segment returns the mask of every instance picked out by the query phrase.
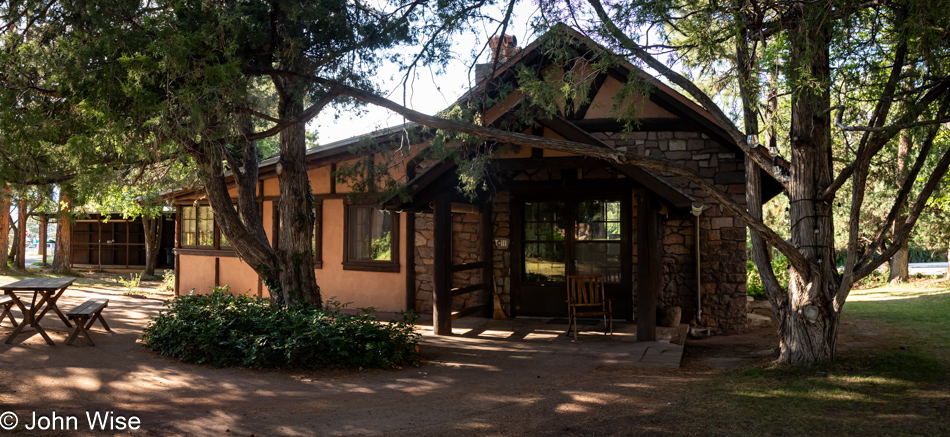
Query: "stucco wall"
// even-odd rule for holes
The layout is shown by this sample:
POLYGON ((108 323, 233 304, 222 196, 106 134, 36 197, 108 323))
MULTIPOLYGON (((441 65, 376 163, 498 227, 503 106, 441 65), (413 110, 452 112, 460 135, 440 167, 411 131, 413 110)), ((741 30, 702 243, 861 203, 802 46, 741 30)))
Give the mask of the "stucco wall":
POLYGON ((185 295, 189 294, 193 288, 195 294, 203 294, 210 293, 215 285, 214 282, 214 257, 183 255, 179 255, 180 283, 178 289, 180 294, 185 295))
MULTIPOLYGON (((232 293, 237 294, 242 294, 257 295, 258 287, 258 276, 255 271, 237 257, 221 257, 219 263, 219 282, 223 285, 228 285, 232 293)), ((268 297, 266 287, 261 287, 263 297, 268 297)))
POLYGON ((344 203, 342 199, 328 199, 323 202, 324 213, 323 246, 323 268, 316 270, 317 283, 321 288, 321 293, 324 299, 333 298, 342 303, 352 302, 348 308, 374 307, 378 310, 390 312, 404 310, 406 299, 405 291, 406 253, 411 251, 407 250, 406 229, 405 224, 410 215, 405 213, 400 214, 399 224, 400 230, 399 242, 400 269, 398 273, 343 270, 343 213, 344 203))

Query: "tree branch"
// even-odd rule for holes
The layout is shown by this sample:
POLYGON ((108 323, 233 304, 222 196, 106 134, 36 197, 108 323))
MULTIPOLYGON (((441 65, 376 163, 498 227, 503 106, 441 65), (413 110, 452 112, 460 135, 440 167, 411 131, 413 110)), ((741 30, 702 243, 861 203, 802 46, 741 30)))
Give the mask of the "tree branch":
POLYGON ((288 72, 272 74, 282 74, 307 79, 316 84, 328 87, 335 92, 344 95, 391 110, 414 122, 433 128, 465 133, 485 139, 528 147, 536 147, 593 157, 616 163, 632 165, 646 169, 665 172, 686 178, 700 187, 724 207, 740 218, 751 229, 788 257, 792 265, 800 271, 805 272, 818 267, 811 265, 797 249, 778 235, 761 221, 752 216, 746 209, 734 201, 730 195, 722 191, 691 169, 657 158, 642 156, 634 152, 623 152, 612 149, 578 142, 541 137, 480 126, 473 124, 430 116, 410 109, 375 94, 318 77, 305 77, 288 72))
POLYGON ((719 107, 715 102, 691 81, 682 75, 674 71, 642 49, 638 44, 631 39, 617 26, 606 12, 599 0, 588 0, 589 4, 593 7, 598 17, 604 24, 612 36, 624 47, 649 66, 686 91, 704 107, 742 150, 749 157, 764 171, 778 181, 782 179, 773 170, 772 162, 750 144, 748 144, 745 136, 724 112, 719 107))

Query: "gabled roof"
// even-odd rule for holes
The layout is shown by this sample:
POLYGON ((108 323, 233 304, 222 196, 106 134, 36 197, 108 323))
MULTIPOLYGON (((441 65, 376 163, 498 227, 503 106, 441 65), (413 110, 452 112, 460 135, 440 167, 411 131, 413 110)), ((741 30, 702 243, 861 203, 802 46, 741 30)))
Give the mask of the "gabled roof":
MULTIPOLYGON (((740 154, 744 153, 709 112, 691 100, 631 63, 625 62, 619 66, 608 69, 607 74, 622 82, 635 75, 651 84, 655 88, 647 95, 650 101, 680 118, 692 121, 707 135, 740 154)), ((549 31, 528 45, 476 84, 474 88, 462 95, 451 107, 461 104, 487 90, 491 91, 500 84, 513 79, 517 73, 514 67, 522 63, 531 65, 545 60, 544 45, 553 38, 556 32, 562 32, 572 38, 573 44, 592 53, 610 53, 605 48, 563 23, 558 23, 549 31)), ((323 162, 336 162, 357 157, 350 151, 364 140, 381 142, 407 131, 420 132, 423 127, 415 123, 408 123, 349 138, 306 150, 307 167, 318 166, 323 162)), ((636 167, 611 164, 619 171, 667 199, 677 208, 686 208, 693 199, 675 188, 661 177, 636 167)), ((536 121, 570 140, 599 146, 608 147, 572 121, 555 115, 551 117, 534 117, 536 121)), ((782 191, 783 187, 763 170, 762 175, 764 199, 768 199, 782 191)), ((432 172, 444 173, 446 169, 441 164, 429 168, 408 184, 411 188, 415 182, 417 187, 409 191, 420 192, 418 184, 434 180, 432 172)), ((260 162, 260 177, 275 171, 279 156, 274 156, 260 162)), ((390 207, 394 207, 395 197, 387 200, 390 207)), ((180 197, 185 192, 177 192, 170 197, 180 197)), ((764 148, 760 148, 759 152, 768 155, 764 148)), ((510 113, 514 106, 505 111, 510 113)))

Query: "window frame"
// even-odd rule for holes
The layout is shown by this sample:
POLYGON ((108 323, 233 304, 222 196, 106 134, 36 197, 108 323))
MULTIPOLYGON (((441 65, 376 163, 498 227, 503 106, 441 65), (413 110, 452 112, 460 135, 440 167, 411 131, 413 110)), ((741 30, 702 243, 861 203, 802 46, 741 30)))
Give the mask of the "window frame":
POLYGON ((180 248, 205 251, 210 250, 219 250, 229 252, 234 251, 233 246, 229 244, 227 245, 221 245, 221 239, 223 235, 217 222, 214 218, 213 211, 209 203, 190 203, 186 204, 178 204, 178 214, 180 226, 178 230, 178 239, 180 248), (212 216, 212 228, 211 237, 213 245, 202 245, 198 244, 192 245, 188 245, 184 243, 184 235, 186 232, 184 221, 184 212, 185 208, 195 208, 194 228, 192 230, 195 235, 195 242, 200 241, 200 235, 199 226, 201 218, 200 210, 202 206, 210 209, 212 216))
POLYGON ((313 248, 312 252, 315 269, 323 269, 323 240, 322 242, 323 234, 322 230, 324 221, 323 218, 323 199, 314 199, 314 218, 313 241, 313 248))
POLYGON ((381 272, 389 272, 396 273, 400 272, 400 247, 399 243, 400 235, 400 227, 399 213, 394 211, 389 211, 391 223, 391 260, 352 260, 349 253, 350 239, 350 219, 351 209, 356 208, 376 208, 375 205, 368 203, 350 203, 344 202, 343 227, 343 270, 347 270, 381 272))

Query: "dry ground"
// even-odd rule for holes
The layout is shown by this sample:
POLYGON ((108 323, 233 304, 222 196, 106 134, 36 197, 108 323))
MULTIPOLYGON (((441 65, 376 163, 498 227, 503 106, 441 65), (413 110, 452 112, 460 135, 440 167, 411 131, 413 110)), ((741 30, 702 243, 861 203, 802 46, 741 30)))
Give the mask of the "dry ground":
MULTIPOLYGON (((638 369, 592 355, 564 353, 538 354, 529 359, 502 355, 486 359, 463 349, 429 355, 421 366, 394 370, 340 370, 306 371, 223 369, 181 363, 155 354, 140 344, 138 337, 148 318, 159 312, 164 296, 133 297, 121 295, 121 288, 97 278, 84 280, 65 294, 59 305, 66 309, 97 295, 111 298, 106 315, 114 333, 93 329, 96 347, 62 345, 68 330, 55 316, 42 321, 57 344, 48 347, 38 335, 18 337, 12 345, 0 344, 0 410, 17 412, 22 426, 32 413, 79 416, 80 432, 51 432, 39 435, 88 435, 85 414, 88 410, 140 417, 142 425, 133 435, 403 435, 410 436, 479 435, 691 435, 732 434, 703 428, 703 419, 692 419, 683 412, 697 411, 697 404, 730 368, 767 365, 776 342, 774 331, 768 328, 739 335, 688 341, 681 370, 638 369)), ((873 349, 888 332, 863 322, 847 322, 842 329, 843 348, 873 349)), ((12 329, 6 320, 0 326, 0 336, 5 337, 12 329)), ((21 428, 18 435, 38 435, 21 428)))

